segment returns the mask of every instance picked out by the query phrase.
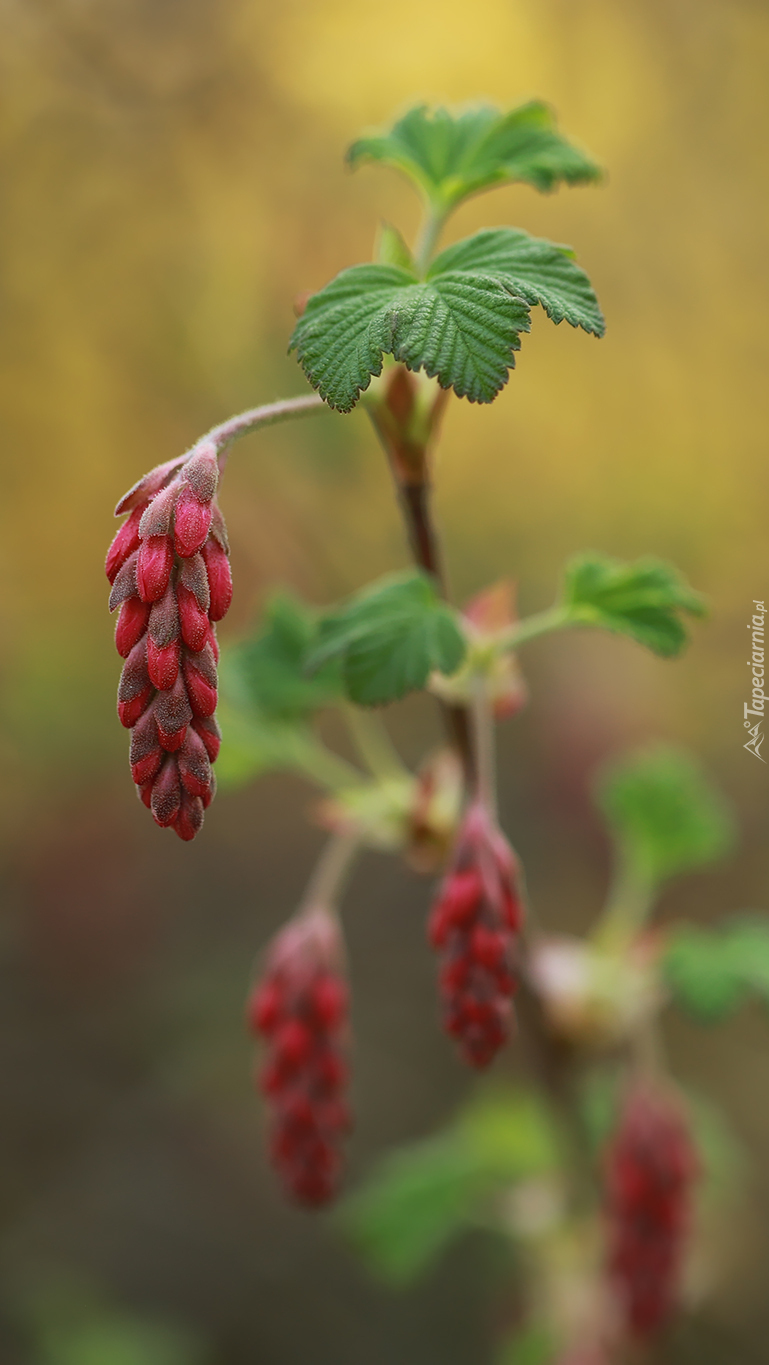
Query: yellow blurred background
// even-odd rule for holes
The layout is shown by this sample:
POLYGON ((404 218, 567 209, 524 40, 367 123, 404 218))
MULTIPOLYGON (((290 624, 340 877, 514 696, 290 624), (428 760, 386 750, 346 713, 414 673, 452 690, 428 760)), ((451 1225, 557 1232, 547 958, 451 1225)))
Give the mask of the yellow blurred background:
MULTIPOLYGON (((504 810, 544 922, 568 928, 588 923, 606 879, 606 851, 587 796, 591 769, 608 752, 653 734, 691 745, 735 802, 743 846, 729 866, 670 891, 669 911, 703 916, 769 904, 766 768, 743 750, 747 619, 769 590, 766 434, 769 6, 755 0, 394 0, 382 7, 345 0, 4 0, 0 8, 0 421, 3 427, 1 841, 4 873, 2 1175, 5 1365, 40 1365, 28 1304, 73 1273, 123 1309, 180 1323, 212 1365, 289 1365, 311 1351, 315 1365, 474 1365, 489 1358, 489 1254, 473 1243, 425 1286, 397 1300, 374 1288, 329 1231, 282 1207, 264 1168, 240 1012, 253 955, 296 900, 320 836, 306 826, 307 788, 282 777, 218 798, 194 847, 182 847, 136 804, 113 700, 118 673, 102 567, 117 497, 147 468, 182 451, 207 427, 241 408, 307 389, 287 346, 294 296, 369 255, 380 218, 413 233, 419 209, 413 192, 389 170, 345 171, 342 154, 354 135, 415 101, 548 99, 566 132, 609 169, 605 185, 542 197, 520 186, 474 200, 459 212, 447 238, 508 221, 575 247, 602 300, 609 331, 601 343, 537 317, 506 390, 488 409, 451 401, 438 462, 438 500, 453 584, 460 599, 501 574, 517 577, 523 610, 550 602, 564 557, 581 548, 671 558, 710 599, 712 614, 681 663, 660 663, 629 643, 583 635, 537 643, 524 660, 534 701, 502 737, 504 810)), ((222 638, 237 636, 275 582, 327 601, 407 558, 383 463, 362 412, 271 430, 235 447, 221 498, 231 531, 236 599, 222 638)), ((372 855, 349 895, 358 1034, 356 1172, 387 1144, 430 1130, 464 1094, 467 1083, 438 1037, 421 923, 426 887, 372 855)), ((747 1013, 716 1035, 675 1023, 669 1037, 675 1065, 725 1106, 755 1163, 753 1191, 713 1300, 669 1359, 759 1363, 767 1328, 768 1021, 747 1013)), ((421 701, 397 710, 395 733, 412 758, 435 719, 421 701)))

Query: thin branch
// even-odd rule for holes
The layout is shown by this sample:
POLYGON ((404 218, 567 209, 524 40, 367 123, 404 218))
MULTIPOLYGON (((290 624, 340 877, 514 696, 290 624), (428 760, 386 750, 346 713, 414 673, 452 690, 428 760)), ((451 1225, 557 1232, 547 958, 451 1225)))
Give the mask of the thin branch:
MULTIPOLYGON (((442 596, 447 599, 448 595, 439 538, 432 516, 432 490, 429 473, 427 448, 410 445, 406 452, 399 447, 397 437, 383 420, 376 408, 370 407, 368 413, 391 468, 406 531, 414 562, 434 578, 442 596)), ((439 702, 450 740, 460 756, 468 787, 474 783, 475 767, 469 715, 466 707, 439 702)))
POLYGON ((345 882, 361 844, 360 834, 355 829, 333 834, 325 844, 305 891, 299 913, 321 906, 332 911, 337 907, 345 882))
POLYGON ((380 780, 400 779, 410 775, 393 745, 389 732, 380 717, 376 712, 346 704, 343 708, 344 718, 359 755, 374 777, 380 780))
POLYGON ((496 642, 498 648, 515 650, 528 641, 562 628, 579 624, 571 619, 566 608, 558 603, 549 608, 517 622, 499 636, 496 642))
POLYGON ((481 674, 477 674, 473 680, 473 696, 471 709, 476 769, 476 791, 478 798, 496 820, 497 817, 496 766, 494 718, 486 680, 481 674))
POLYGON ((220 469, 224 468, 230 444, 235 440, 256 430, 292 419, 331 411, 318 394, 306 394, 252 408, 234 416, 212 428, 196 441, 191 451, 206 443, 212 443, 218 451, 220 469))

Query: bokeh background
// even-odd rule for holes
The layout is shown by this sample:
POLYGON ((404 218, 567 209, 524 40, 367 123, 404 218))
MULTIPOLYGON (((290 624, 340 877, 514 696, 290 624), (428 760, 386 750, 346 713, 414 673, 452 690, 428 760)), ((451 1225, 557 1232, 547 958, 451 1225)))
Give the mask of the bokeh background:
MULTIPOLYGON (((380 217, 414 231, 417 201, 392 172, 343 169, 346 143, 415 98, 459 102, 483 96, 505 106, 537 94, 556 105, 564 129, 608 166, 606 185, 540 197, 520 186, 464 206, 450 233, 507 222, 576 246, 604 304, 609 330, 603 343, 538 320, 505 392, 489 409, 450 404, 440 456, 438 503, 458 598, 505 572, 517 578, 524 610, 549 603, 563 558, 579 548, 670 557, 711 600, 712 616, 681 663, 660 663, 630 643, 581 633, 532 645, 524 658, 533 701, 502 735, 503 811, 546 925, 581 929, 595 912, 608 879, 607 849, 589 800, 590 772, 607 753, 656 735, 694 747, 736 805, 742 848, 727 865, 669 890, 665 912, 707 919, 730 909, 769 907, 766 768, 743 750, 742 705, 747 693, 745 630, 753 599, 768 595, 766 443, 769 5, 758 0, 398 0, 379 6, 339 0, 2 0, 0 7, 0 419, 3 445, 0 855, 2 860, 0 1161, 2 1362, 17 1365, 120 1365, 109 1335, 147 1333, 144 1359, 210 1365, 476 1365, 490 1358, 498 1252, 480 1236, 466 1240, 425 1283, 397 1297, 373 1283, 332 1228, 283 1205, 265 1165, 241 1012, 254 955, 297 900, 322 836, 306 821, 311 789, 286 776, 218 797, 194 846, 156 829, 134 797, 113 700, 118 671, 102 569, 116 498, 141 473, 232 412, 306 387, 286 348, 293 297, 369 254, 380 217), (97 1324, 89 1347, 72 1345, 84 1320, 97 1324)), ((224 638, 243 632, 273 584, 290 584, 320 603, 407 559, 382 459, 362 412, 269 431, 236 447, 221 498, 232 534, 236 597, 224 638)), ((423 920, 427 885, 392 862, 369 854, 346 899, 355 1000, 358 1125, 350 1159, 353 1184, 388 1145, 432 1131, 467 1094, 469 1082, 438 1031, 423 920)), ((749 1364, 767 1358, 769 1026, 756 1008, 714 1033, 672 1020, 667 1039, 678 1072, 724 1106, 748 1155, 750 1192, 737 1213, 717 1292, 667 1349, 666 1360, 749 1364)), ((393 730, 408 758, 438 733, 431 707, 417 700, 393 713, 393 730)))

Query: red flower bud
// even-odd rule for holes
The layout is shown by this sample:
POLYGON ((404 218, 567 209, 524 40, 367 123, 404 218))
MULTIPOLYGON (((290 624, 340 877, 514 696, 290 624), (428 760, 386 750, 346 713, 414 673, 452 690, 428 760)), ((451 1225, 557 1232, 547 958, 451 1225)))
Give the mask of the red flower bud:
POLYGON ((218 621, 226 615, 232 600, 232 581, 228 557, 225 550, 218 540, 209 537, 202 552, 206 567, 210 593, 210 601, 209 616, 212 621, 218 621))
POLYGON ((108 552, 105 565, 106 574, 110 583, 113 584, 120 569, 131 554, 138 550, 140 543, 139 528, 143 507, 138 507, 128 518, 121 527, 114 538, 108 552))
POLYGON ((118 700, 118 714, 121 724, 127 728, 132 728, 144 712, 150 701, 153 690, 152 685, 148 684, 139 694, 127 701, 118 700))
POLYGON ((139 533, 142 540, 163 536, 169 536, 171 531, 175 504, 179 496, 180 490, 179 480, 175 480, 152 498, 142 515, 139 527, 139 533))
POLYGON ((161 690, 169 690, 173 687, 178 675, 181 651, 181 647, 178 641, 173 641, 163 648, 159 649, 149 634, 147 644, 147 653, 148 669, 151 681, 155 687, 161 690))
POLYGON ((183 669, 190 705, 194 714, 203 717, 211 716, 215 712, 217 701, 216 684, 211 682, 211 669, 205 668, 206 676, 204 676, 204 667, 209 661, 214 668, 213 659, 208 650, 191 656, 186 650, 183 662, 183 669))
POLYGON ((139 552, 137 571, 139 593, 144 601, 153 602, 163 597, 169 582, 173 561, 173 545, 169 537, 162 535, 148 538, 142 542, 139 552))
POLYGON ((659 1329, 673 1312, 678 1292, 682 1260, 690 1219, 693 1187, 699 1165, 682 1108, 674 1097, 645 1083, 629 1092, 606 1158, 608 1272, 625 1325, 632 1335, 645 1338, 659 1329))
POLYGON ((322 907, 300 914, 277 935, 268 954, 265 977, 255 989, 248 1003, 247 1016, 250 1029, 266 1039, 267 1061, 258 1083, 271 1108, 270 1153, 285 1186, 301 1203, 322 1204, 334 1195, 341 1167, 340 1141, 351 1121, 342 1097, 348 1074, 343 1058, 347 1011, 347 989, 341 974, 342 945, 335 917, 322 907))
POLYGON ((207 612, 199 604, 195 594, 191 591, 180 581, 177 587, 178 612, 182 639, 189 649, 197 652, 203 648, 209 636, 209 620, 207 612))
POLYGON ((191 796, 203 798, 208 794, 212 780, 211 764, 205 745, 194 729, 188 728, 184 741, 178 753, 178 762, 180 778, 184 788, 191 796))
POLYGON ((150 611, 150 604, 143 602, 137 595, 126 600, 122 605, 115 632, 115 641, 118 652, 122 657, 126 658, 134 646, 142 637, 147 627, 150 611))
POLYGON ((175 549, 178 556, 189 557, 201 550, 207 539, 210 530, 212 513, 210 503, 203 503, 198 500, 192 488, 185 484, 179 494, 175 509, 175 549))
POLYGON ((151 497, 167 484, 189 456, 183 455, 157 466, 133 485, 118 503, 115 509, 115 515, 118 516, 138 507, 144 508, 151 497))
POLYGON ((482 804, 477 802, 466 812, 450 867, 429 917, 428 932, 432 945, 441 952, 440 992, 444 1003, 444 1027, 457 1040, 465 1060, 477 1067, 486 1066, 507 1038, 512 1012, 509 998, 513 991, 514 933, 521 927, 522 907, 517 887, 517 864, 512 850, 482 804))
POLYGON ((192 796, 182 789, 180 805, 173 827, 180 838, 185 841, 191 841, 199 831, 202 826, 204 818, 204 806, 200 798, 192 796))
POLYGON ((180 630, 176 591, 171 580, 162 598, 152 603, 149 620, 149 635, 154 644, 160 649, 178 639, 180 630))
POLYGON ((196 498, 203 504, 210 504, 217 491, 219 473, 216 448, 212 443, 197 450, 186 462, 180 474, 182 482, 189 484, 196 498))
POLYGON ((150 807, 154 818, 162 828, 173 824, 179 810, 181 799, 181 788, 175 755, 171 754, 166 756, 159 773, 153 784, 150 807))
POLYGON ((107 572, 111 582, 110 610, 121 607, 115 642, 125 660, 117 706, 122 724, 133 728, 130 763, 139 794, 160 825, 173 827, 181 839, 192 839, 202 826, 204 812, 216 791, 211 765, 218 755, 221 738, 215 719, 218 647, 212 622, 225 614, 231 595, 224 523, 214 499, 219 475, 215 447, 210 442, 191 454, 157 467, 136 484, 118 505, 118 513, 131 512, 107 554, 107 572), (212 615, 208 568, 203 552, 209 527, 217 587, 216 618, 212 615))

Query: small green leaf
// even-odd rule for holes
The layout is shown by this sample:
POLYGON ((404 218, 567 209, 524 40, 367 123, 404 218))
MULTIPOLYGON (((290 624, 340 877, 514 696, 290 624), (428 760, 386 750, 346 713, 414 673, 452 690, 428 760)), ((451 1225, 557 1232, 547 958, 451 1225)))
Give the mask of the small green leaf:
POLYGON ((495 1360, 495 1365, 551 1365, 557 1354, 557 1339, 551 1326, 543 1323, 530 1323, 519 1329, 503 1343, 495 1360))
POLYGON ((689 924, 681 924, 671 933, 663 962, 663 973, 668 986, 677 1002, 693 1015, 704 1022, 716 1022, 731 1014, 741 1003, 745 994, 745 984, 736 963, 732 959, 721 934, 708 931, 689 924))
POLYGON ((538 1098, 523 1091, 501 1090, 480 1094, 442 1133, 389 1154, 369 1182, 342 1205, 341 1221, 372 1267, 390 1281, 405 1283, 422 1272, 455 1234, 476 1223, 491 1195, 517 1180, 535 1177, 559 1169, 560 1159, 556 1135, 538 1098))
POLYGON ((706 610, 702 597, 691 588, 673 566, 650 557, 626 563, 596 554, 576 556, 566 567, 563 601, 569 621, 596 626, 629 636, 663 657, 674 657, 683 649, 688 637, 680 618, 683 612, 702 617, 706 610))
POLYGON ((257 635, 229 648, 227 652, 227 688, 231 696, 237 691, 244 701, 256 706, 263 717, 288 720, 303 719, 339 698, 341 694, 340 668, 333 662, 308 677, 306 669, 307 658, 318 638, 317 614, 288 593, 279 593, 268 603, 257 635))
POLYGON ((537 1177, 559 1169, 561 1157, 557 1136, 545 1107, 534 1093, 501 1089, 481 1093, 458 1118, 458 1129, 484 1170, 504 1181, 537 1177))
POLYGON ((476 1157, 452 1131, 392 1153, 384 1160, 373 1178, 358 1192, 347 1199, 341 1208, 340 1220, 372 1269, 389 1281, 404 1284, 414 1279, 428 1267, 455 1233, 467 1226, 478 1197, 489 1186, 476 1157))
POLYGON ((470 108, 455 115, 442 108, 432 111, 423 105, 408 111, 387 133, 361 137, 350 148, 346 157, 353 168, 368 160, 395 167, 413 181, 433 204, 449 210, 471 195, 496 185, 524 181, 543 193, 555 189, 559 183, 577 184, 595 181, 602 175, 597 165, 558 132, 553 112, 541 101, 533 101, 503 113, 489 106, 470 108))
POLYGON ((713 930, 689 924, 676 925, 671 929, 663 962, 665 979, 676 1001, 696 1017, 708 1022, 715 1022, 734 1012, 750 993, 769 999, 769 918, 755 916, 727 921, 713 930))
POLYGON ((309 669, 318 669, 331 660, 340 659, 345 687, 350 700, 365 706, 385 704, 424 687, 433 669, 445 674, 454 673, 465 656, 466 644, 455 612, 439 597, 433 580, 425 574, 410 572, 387 577, 353 597, 341 607, 325 616, 321 621, 319 642, 306 662, 309 669))
POLYGON ((514 351, 520 349, 520 333, 530 329, 528 304, 511 294, 503 282, 486 274, 451 270, 422 283, 406 270, 392 265, 356 265, 344 271, 310 299, 293 332, 289 349, 294 349, 310 383, 332 407, 344 412, 350 411, 373 376, 381 374, 384 354, 389 354, 412 370, 422 369, 441 384, 473 402, 490 402, 507 381, 509 371, 514 365, 514 351))
POLYGON ((223 741, 216 767, 218 784, 224 788, 238 788, 271 771, 305 770, 317 743, 310 729, 304 722, 284 721, 265 716, 253 707, 244 707, 234 704, 228 696, 222 696, 217 713, 222 731, 223 741))
POLYGON ((730 953, 735 960, 739 962, 743 978, 749 985, 765 1002, 769 1003, 769 916, 760 912, 745 912, 728 920, 730 953))
POLYGON ((598 780, 598 801, 620 850, 621 857, 653 884, 677 874, 704 866, 727 854, 734 842, 734 821, 724 799, 695 761, 685 752, 660 744, 636 753, 611 766, 598 780))
POLYGON ((396 227, 386 222, 382 222, 377 238, 375 254, 378 263, 392 266, 404 271, 416 277, 415 265, 412 254, 401 233, 396 227))
POLYGON ((530 305, 541 305, 556 325, 563 320, 599 337, 604 334, 605 324, 598 302, 587 275, 574 261, 571 248, 533 237, 522 230, 504 227, 483 230, 443 251, 434 261, 428 273, 428 279, 445 272, 472 271, 488 274, 500 279, 510 292, 523 298, 530 305))

